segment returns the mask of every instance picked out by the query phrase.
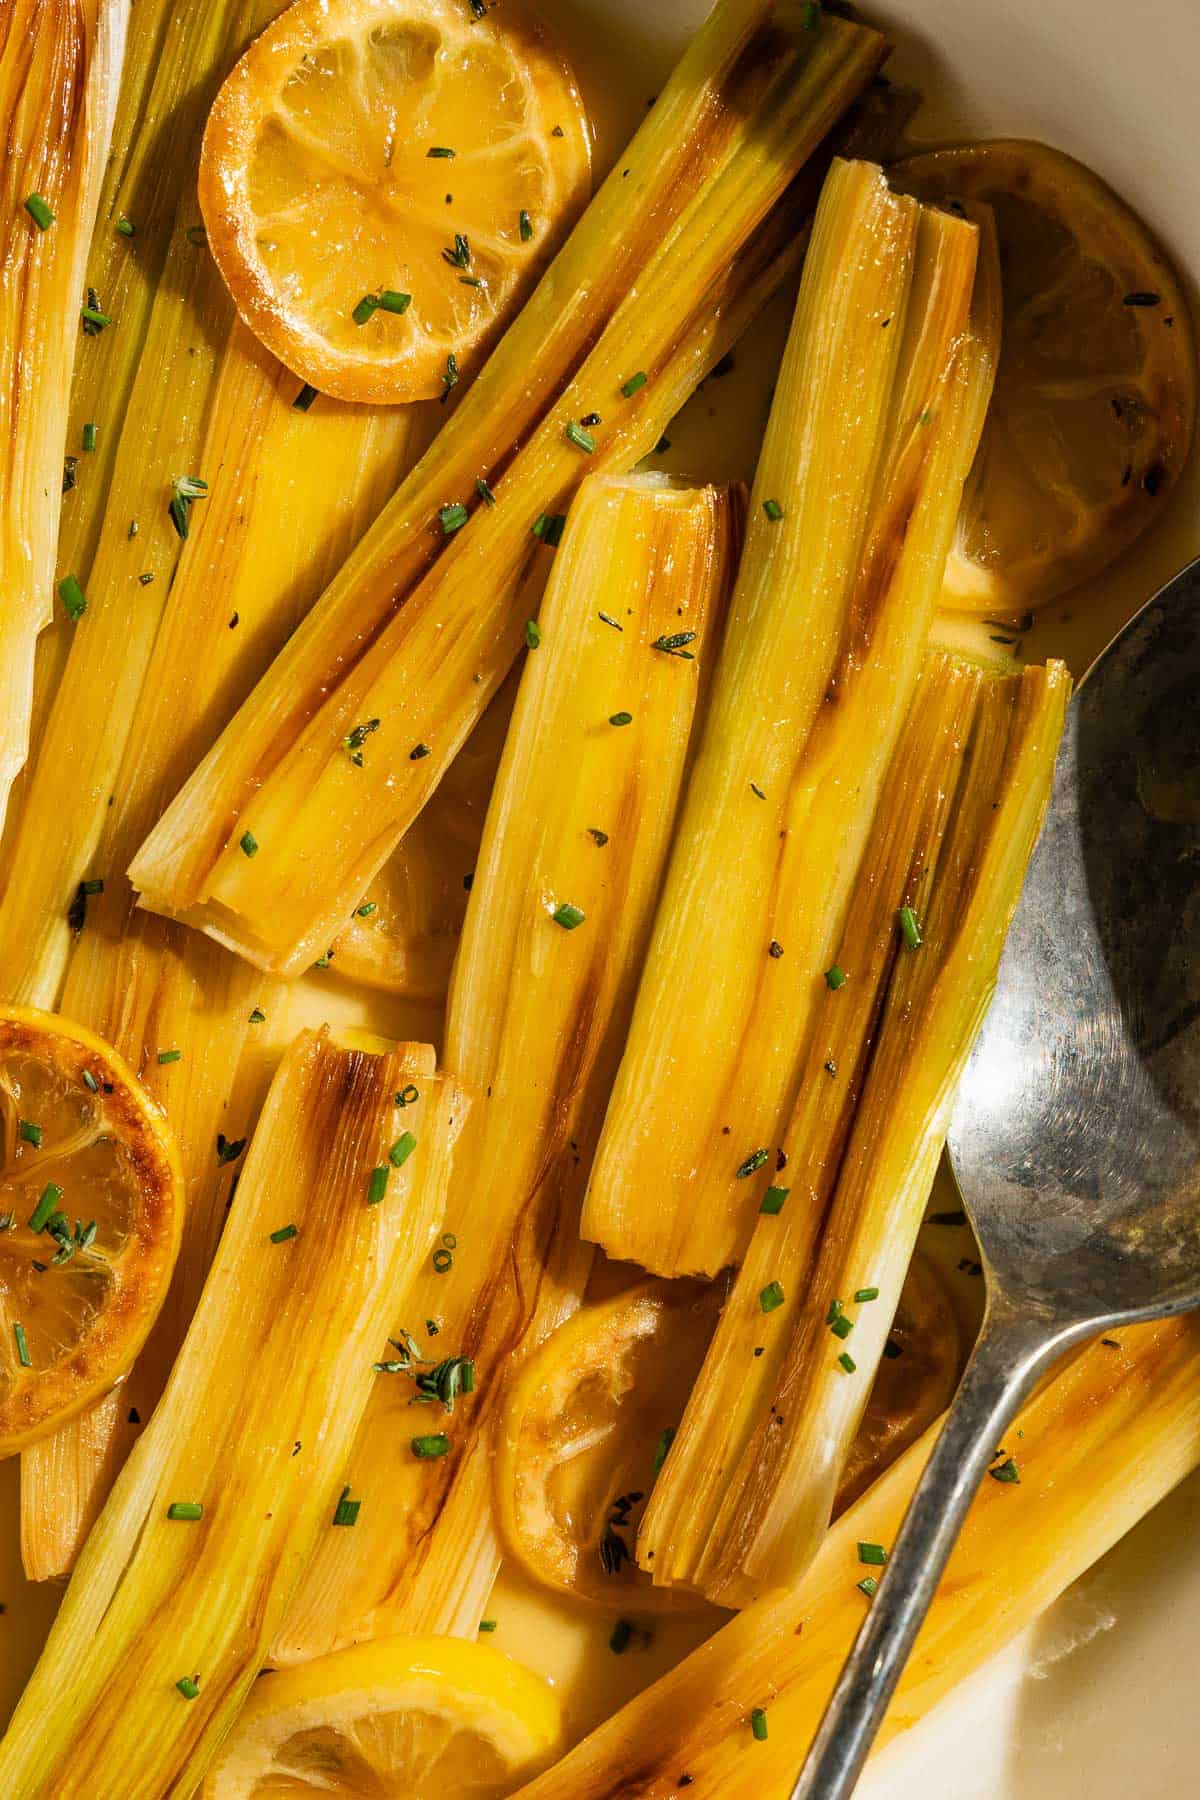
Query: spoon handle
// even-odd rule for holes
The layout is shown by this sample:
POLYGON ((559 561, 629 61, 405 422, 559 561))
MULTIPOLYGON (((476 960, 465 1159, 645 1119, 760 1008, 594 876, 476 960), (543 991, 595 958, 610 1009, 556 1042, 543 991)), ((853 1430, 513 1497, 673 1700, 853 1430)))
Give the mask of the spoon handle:
POLYGON ((990 1314, 909 1506, 876 1595, 841 1674, 790 1800, 848 1800, 925 1616, 972 1499, 1020 1403, 1047 1362, 1059 1352, 1062 1338, 1043 1322, 1002 1309, 997 1317, 990 1314))

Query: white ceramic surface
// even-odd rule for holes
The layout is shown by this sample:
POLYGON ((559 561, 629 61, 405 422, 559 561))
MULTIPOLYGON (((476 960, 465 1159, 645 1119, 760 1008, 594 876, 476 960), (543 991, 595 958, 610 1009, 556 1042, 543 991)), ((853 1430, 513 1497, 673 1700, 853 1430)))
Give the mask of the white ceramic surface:
MULTIPOLYGON (((859 1790, 862 1800, 1127 1800, 1200 1792, 1194 1724, 1200 1643, 1200 1476, 1185 1484, 1029 1631, 874 1761, 859 1790)), ((1038 136, 1085 160, 1127 197, 1163 239, 1196 292, 1200 274, 1200 175, 1195 128, 1200 72, 1200 0, 864 0, 863 15, 888 27, 898 44, 890 72, 921 87, 926 102, 910 134, 918 145, 981 135, 1038 136)), ((707 11, 707 0, 558 0, 554 10, 576 47, 605 142, 634 123, 687 33, 707 11)), ((1200 549, 1200 458, 1157 529, 1100 584, 1053 609, 1028 648, 1034 654, 1063 649, 1079 669, 1139 603, 1200 549)), ((761 380, 770 356, 761 346, 739 357, 738 377, 702 393, 687 426, 672 435, 689 474, 744 473, 761 417, 761 380)))

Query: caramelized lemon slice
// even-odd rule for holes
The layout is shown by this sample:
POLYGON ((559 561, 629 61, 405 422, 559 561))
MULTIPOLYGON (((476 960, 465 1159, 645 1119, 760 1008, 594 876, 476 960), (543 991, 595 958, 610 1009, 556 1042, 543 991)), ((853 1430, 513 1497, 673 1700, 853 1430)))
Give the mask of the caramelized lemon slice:
POLYGON ((996 389, 966 493, 956 546, 949 560, 945 605, 1009 617, 1036 608, 1099 572, 1157 518, 1185 463, 1194 428, 1196 351, 1188 304, 1167 257, 1135 214, 1090 170, 1062 153, 1036 143, 1000 139, 916 156, 894 169, 895 184, 929 201, 985 202, 995 213, 1003 272, 1004 333, 996 389))
POLYGON ((367 1796, 402 1795, 411 1800, 500 1800, 553 1761, 563 1748, 561 1711, 552 1690, 543 1681, 490 1647, 449 1638, 400 1638, 363 1644, 260 1679, 203 1787, 204 1800, 251 1800, 318 1795, 360 1800, 367 1796))
POLYGON ((297 0, 250 46, 219 92, 206 125, 198 193, 210 247, 242 317, 269 350, 317 390, 351 401, 398 402, 445 394, 524 297, 586 198, 590 169, 590 130, 571 71, 542 24, 517 0, 478 17, 466 0, 297 0))
POLYGON ((112 1386, 131 1366, 165 1297, 177 1253, 183 1213, 183 1183, 177 1150, 162 1114, 123 1060, 91 1031, 56 1016, 23 1007, 0 1010, 0 1128, 3 1134, 0 1174, 0 1455, 8 1455, 50 1431, 112 1386))

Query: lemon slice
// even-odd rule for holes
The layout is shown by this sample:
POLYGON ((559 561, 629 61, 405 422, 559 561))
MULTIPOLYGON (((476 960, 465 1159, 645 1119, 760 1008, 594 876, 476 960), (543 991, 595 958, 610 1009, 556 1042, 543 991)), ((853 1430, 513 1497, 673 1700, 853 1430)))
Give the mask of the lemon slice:
POLYGON ((488 1646, 449 1638, 398 1638, 359 1645, 303 1665, 261 1677, 202 1789, 204 1800, 254 1800, 258 1797, 346 1796, 348 1800, 404 1795, 406 1800, 499 1800, 551 1763, 564 1747, 561 1708, 552 1690, 537 1677, 488 1646))
POLYGON ((1195 408, 1195 351, 1191 315, 1178 279, 1165 254, 1130 208, 1090 170, 1062 153, 1032 142, 997 139, 905 159, 893 172, 896 185, 932 202, 981 202, 993 208, 1001 251, 1004 313, 1003 345, 993 401, 966 492, 956 545, 948 565, 944 605, 1012 618, 1095 576, 1157 519, 1183 467, 1192 437, 1195 408))
POLYGON ((679 1589, 656 1588, 632 1560, 637 1528, 671 1432, 676 1428, 716 1323, 724 1291, 720 1284, 651 1280, 599 1304, 587 1304, 530 1356, 507 1393, 499 1430, 495 1470, 497 1512, 505 1547, 538 1582, 578 1599, 613 1608, 633 1602, 641 1613, 704 1606, 703 1599, 679 1589))
POLYGON ((911 1262, 890 1332, 888 1350, 880 1364, 857 1435, 842 1474, 835 1505, 835 1516, 852 1503, 948 1406, 958 1384, 963 1365, 963 1349, 957 1316, 942 1281, 927 1261, 918 1254, 911 1262))
POLYGON ((210 247, 243 319, 269 350, 317 390, 351 401, 398 402, 446 394, 471 357, 476 361, 529 289, 588 196, 591 133, 571 70, 541 22, 515 0, 478 17, 466 0, 297 0, 250 46, 217 95, 204 136, 198 191, 210 247))
POLYGON ((55 1015, 21 1007, 0 1010, 0 1121, 4 1135, 0 1177, 0 1455, 8 1455, 53 1429, 108 1389, 129 1369, 165 1297, 179 1244, 184 1196, 179 1156, 163 1115, 123 1060, 95 1034, 55 1015))

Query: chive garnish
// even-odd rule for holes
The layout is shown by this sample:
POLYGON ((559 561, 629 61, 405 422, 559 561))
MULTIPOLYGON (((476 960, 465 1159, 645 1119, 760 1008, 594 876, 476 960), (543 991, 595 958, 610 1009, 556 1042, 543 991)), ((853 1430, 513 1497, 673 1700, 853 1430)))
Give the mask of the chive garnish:
POLYGON ((394 1168, 401 1168, 411 1155, 416 1146, 416 1136, 410 1131, 405 1131, 394 1143, 389 1152, 389 1161, 394 1168))
POLYGON ((901 906, 897 913, 898 922, 906 947, 911 950, 919 948, 923 941, 921 930, 915 910, 910 906, 901 906))
POLYGON ((409 1083, 401 1090, 395 1094, 394 1099, 396 1105, 402 1108, 415 1103, 420 1099, 419 1091, 414 1084, 409 1083))
POLYGON ((519 234, 522 242, 530 242, 533 236, 533 225, 530 215, 527 210, 522 209, 519 214, 519 234))
POLYGON ((377 909, 377 902, 369 901, 363 903, 355 909, 355 916, 362 918, 370 917, 377 909))
POLYGON ((609 724, 615 727, 623 727, 632 723, 633 719, 633 715, 627 711, 620 711, 609 716, 609 724))
POLYGON ((332 1518, 333 1526, 351 1527, 356 1524, 362 1501, 348 1499, 351 1488, 347 1485, 343 1488, 332 1518))
POLYGON ((524 638, 526 646, 530 649, 538 648, 542 642, 542 634, 537 621, 530 619, 525 622, 524 629, 524 638))
POLYGON ((184 1677, 177 1681, 175 1685, 178 1691, 189 1701, 194 1700, 199 1696, 200 1690, 198 1678, 184 1677))
POLYGON ((469 515, 467 507, 458 501, 442 506, 439 510, 439 518, 445 535, 449 535, 458 530, 468 522, 469 515))
POLYGON ((93 422, 88 422, 83 425, 81 434, 82 448, 85 453, 93 452, 97 449, 98 435, 98 426, 93 422))
POLYGON ((566 516, 561 514, 544 514, 540 515, 531 528, 533 534, 539 538, 550 548, 557 547, 560 542, 566 522, 566 516))
POLYGON ((783 517, 783 509, 781 505, 776 499, 768 498, 763 503, 763 510, 768 520, 776 522, 783 517))
POLYGON ((443 391, 440 397, 440 403, 446 404, 451 390, 457 385, 460 378, 456 357, 453 352, 447 354, 446 369, 442 377, 443 391))
POLYGON ((157 1064, 164 1065, 180 1061, 182 1057, 182 1051, 176 1048, 157 1052, 157 1064))
POLYGON ((551 915, 554 921, 565 930, 572 931, 584 922, 585 916, 583 910, 571 903, 559 903, 551 915))
POLYGON ((239 846, 246 857, 251 858, 257 854, 259 847, 258 841, 251 832, 247 829, 242 835, 239 841, 239 846))
POLYGON ((574 421, 570 421, 565 428, 565 436, 567 440, 580 450, 588 454, 595 453, 596 443, 592 434, 574 421))
POLYGON ((423 742, 419 742, 409 751, 409 760, 416 761, 423 760, 432 754, 431 747, 427 744, 423 742))
POLYGON ((115 229, 121 235, 128 238, 136 236, 136 229, 132 222, 124 214, 118 218, 115 229))
POLYGON ((87 609, 87 598, 75 574, 68 574, 61 579, 58 584, 59 595, 68 618, 73 623, 77 621, 87 609))
POLYGON ((873 1301, 878 1298, 880 1291, 878 1287, 866 1287, 856 1291, 853 1296, 855 1303, 865 1303, 873 1301))
POLYGON ((82 1070, 82 1079, 85 1085, 93 1094, 97 1093, 99 1089, 99 1083, 95 1075, 88 1069, 82 1070))
POLYGON ((292 403, 293 410, 299 410, 306 412, 310 409, 319 391, 316 387, 306 382, 298 392, 292 403))
POLYGON ((434 159, 450 159, 455 157, 456 153, 453 148, 441 146, 432 146, 426 151, 427 158, 434 159))
POLYGON ((760 1213, 770 1215, 778 1215, 782 1210, 783 1206, 790 1191, 788 1187, 770 1186, 766 1191, 760 1207, 760 1213))
POLYGON ((588 827, 588 834, 596 845, 603 848, 609 841, 609 834, 598 828, 592 827, 588 827))
POLYGON ((384 1198, 386 1193, 388 1180, 388 1170, 386 1165, 379 1165, 372 1169, 369 1179, 367 1199, 368 1203, 372 1205, 380 1203, 384 1198))
POLYGON ((497 1621, 494 1619, 484 1619, 479 1622, 478 1630, 482 1633, 493 1633, 497 1628, 497 1621))
POLYGON ((31 1121, 21 1119, 18 1123, 20 1138, 35 1148, 41 1148, 43 1137, 42 1127, 31 1121))
POLYGON ((99 296, 94 288, 88 287, 85 307, 81 307, 81 324, 85 335, 95 336, 113 322, 111 317, 101 310, 99 296))
POLYGON ((342 740, 342 746, 354 767, 364 767, 363 747, 368 736, 379 729, 381 722, 379 718, 372 718, 354 727, 342 740))
POLYGON ((768 1731, 767 1714, 763 1708, 756 1708, 751 1711, 750 1720, 752 1734, 755 1740, 761 1742, 766 1741, 768 1737, 768 1731))
POLYGON ((167 1509, 167 1519, 173 1520, 194 1522, 200 1520, 203 1514, 203 1508, 202 1503, 193 1501, 171 1502, 167 1509))
POLYGON ((442 254, 444 260, 451 266, 463 269, 471 267, 471 253, 468 239, 461 233, 455 233, 453 249, 443 249, 442 254))
POLYGON ((383 289, 378 296, 378 308, 394 315, 402 315, 408 310, 412 302, 412 294, 395 290, 383 289))
POLYGON ((32 1366, 32 1360, 29 1350, 25 1330, 21 1322, 14 1322, 13 1330, 19 1362, 21 1366, 27 1368, 32 1366))
POLYGON ((848 1352, 841 1352, 837 1359, 839 1366, 848 1374, 856 1372, 857 1364, 848 1352))
POLYGON ((248 1022, 252 1024, 260 1024, 266 1021, 266 1017, 265 1012, 260 1008, 256 1006, 249 1015, 248 1022))
POLYGON ((876 1543, 858 1541, 857 1546, 857 1553, 860 1564, 871 1566, 881 1566, 887 1563, 888 1557, 884 1547, 876 1543))
POLYGON ((753 1152, 740 1164, 735 1173, 735 1179, 746 1179, 764 1166, 770 1154, 767 1148, 758 1148, 753 1152))
POLYGON ((449 1250, 440 1247, 433 1252, 431 1260, 435 1272, 443 1274, 449 1271, 453 1264, 453 1256, 449 1250))
POLYGON ((630 398, 640 390, 647 383, 648 377, 644 371, 638 371, 622 384, 621 391, 626 398, 630 398))
POLYGON ((844 1313, 840 1313, 829 1321, 829 1328, 835 1336, 843 1340, 849 1336, 853 1329, 853 1322, 844 1313))
POLYGON ((352 311, 351 316, 355 324, 360 326, 365 325, 379 307, 380 303, 378 296, 372 293, 363 295, 352 311))
POLYGON ((442 1457, 449 1453, 451 1446, 449 1437, 441 1433, 416 1436, 411 1439, 412 1454, 419 1459, 434 1459, 442 1457))
POLYGON ((276 1244, 290 1240, 298 1235, 298 1228, 293 1222, 274 1231, 269 1234, 269 1241, 276 1244))
POLYGON ((40 231, 46 231, 55 221, 56 216, 44 198, 36 193, 31 193, 24 201, 25 208, 32 218, 40 231))
POLYGON ((999 1482, 1009 1484, 1016 1484, 1020 1482, 1019 1470, 1014 1459, 1010 1457, 996 1467, 990 1468, 988 1472, 993 1479, 999 1482))
POLYGON ((216 1140, 216 1147, 219 1166, 236 1161, 243 1151, 248 1140, 244 1137, 240 1139, 228 1140, 222 1132, 218 1132, 216 1140))
POLYGON ((623 631, 623 626, 614 618, 610 615, 602 611, 597 613, 598 619, 606 625, 619 631, 623 631))
POLYGON ((835 991, 845 984, 848 978, 845 971, 835 963, 825 972, 825 980, 829 989, 835 991))
POLYGON ((661 1471, 676 1434, 676 1428, 668 1427, 663 1430, 658 1441, 652 1465, 651 1474, 652 1479, 656 1479, 661 1471))
POLYGON ((761 1310, 768 1314, 783 1304, 785 1296, 782 1285, 777 1279, 772 1281, 760 1291, 759 1298, 761 1310))
POLYGON ((685 660, 694 660, 692 654, 683 648, 696 639, 697 633, 693 631, 683 631, 661 636, 651 643, 650 649, 679 657, 685 660))
POLYGON ((191 506, 195 501, 206 497, 209 485, 200 478, 192 476, 182 476, 173 479, 171 498, 169 502, 168 511, 177 534, 182 541, 189 537, 191 506))
POLYGON ((40 1233, 59 1206, 62 1199, 62 1188, 51 1181, 45 1187, 28 1221, 30 1230, 35 1233, 40 1233))
POLYGON ((876 1578, 868 1576, 856 1583, 857 1589, 869 1598, 873 1598, 878 1590, 878 1582, 876 1578))
POLYGON ((486 479, 478 476, 475 481, 476 492, 488 507, 494 507, 496 503, 496 498, 486 479))

